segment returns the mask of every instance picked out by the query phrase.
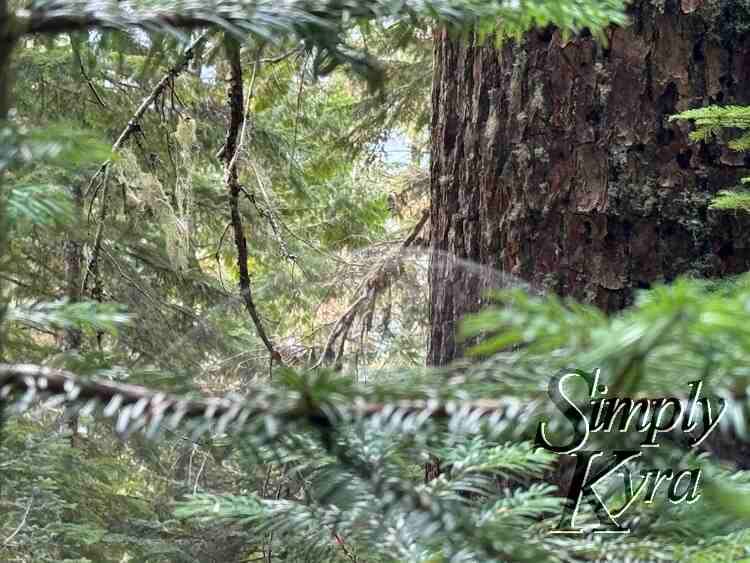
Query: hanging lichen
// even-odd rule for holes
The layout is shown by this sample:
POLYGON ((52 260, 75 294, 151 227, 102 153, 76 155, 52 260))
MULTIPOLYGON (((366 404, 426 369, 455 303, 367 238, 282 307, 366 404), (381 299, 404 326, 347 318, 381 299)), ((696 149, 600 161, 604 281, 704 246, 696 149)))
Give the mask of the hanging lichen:
POLYGON ((186 269, 190 250, 191 219, 193 204, 193 188, 191 180, 191 175, 196 165, 193 150, 196 144, 196 124, 194 120, 185 119, 179 121, 175 134, 175 138, 180 150, 179 154, 178 171, 175 183, 174 198, 174 208, 173 212, 175 244, 180 268, 186 269))
POLYGON ((132 151, 124 149, 115 167, 116 179, 126 188, 130 200, 142 212, 147 210, 153 213, 164 235, 166 251, 173 266, 181 272, 187 269, 191 248, 191 219, 193 203, 191 175, 195 165, 192 149, 196 141, 195 122, 188 119, 180 121, 174 135, 179 151, 175 162, 177 171, 172 198, 165 189, 162 182, 156 175, 143 170, 136 156, 132 151))

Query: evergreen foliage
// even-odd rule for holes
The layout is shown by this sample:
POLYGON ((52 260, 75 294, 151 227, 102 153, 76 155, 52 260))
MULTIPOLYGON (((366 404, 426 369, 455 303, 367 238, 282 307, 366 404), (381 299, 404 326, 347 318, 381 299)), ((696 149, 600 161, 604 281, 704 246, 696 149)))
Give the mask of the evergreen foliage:
MULTIPOLYGON (((721 141, 732 151, 743 152, 750 150, 750 107, 740 106, 710 106, 703 108, 689 110, 672 117, 671 120, 690 120, 695 124, 695 128, 690 134, 690 138, 697 142, 708 142, 715 138, 721 141)), ((743 187, 750 182, 750 176, 741 180, 741 185, 735 190, 728 190, 720 192, 712 203, 712 208, 722 210, 750 210, 750 193, 743 187)))
MULTIPOLYGON (((430 25, 447 24, 459 32, 504 39, 535 26, 557 25, 571 32, 624 22, 622 3, 615 0, 301 2, 44 1, 15 4, 0 49, 13 41, 13 104, 0 136, 3 221, 0 277, 3 281, 0 456, 0 559, 11 561, 444 561, 734 560, 747 556, 750 478, 721 459, 726 449, 695 455, 673 440, 644 456, 643 465, 705 468, 705 503, 673 505, 662 498, 627 515, 634 531, 629 537, 553 536, 564 502, 549 476, 560 460, 532 445, 538 421, 560 418, 546 391, 550 376, 562 369, 603 369, 613 387, 632 395, 687 392, 687 383, 699 379, 728 402, 723 435, 742 444, 747 440, 750 283, 746 277, 721 287, 687 280, 642 294, 635 308, 610 319, 591 307, 519 290, 497 294, 497 305, 465 322, 464 337, 472 339, 475 361, 438 370, 421 369, 426 312, 422 293, 425 263, 418 251, 426 224, 422 150, 428 118, 430 25), (250 248, 246 262, 260 321, 248 319, 243 302, 222 150, 230 117, 225 79, 232 74, 230 36, 244 40, 237 59, 245 71, 238 204, 250 248), (406 165, 396 166, 382 155, 396 135, 408 140, 413 151, 406 165), (271 358, 257 335, 260 324, 270 333, 281 359, 271 358), (425 483, 424 466, 440 459, 442 475, 425 483)), ((696 139, 730 123, 741 128, 743 109, 682 116, 700 121, 696 139)), ((597 437, 593 447, 611 448, 610 436, 597 437)), ((612 487, 606 498, 621 502, 622 490, 612 487)), ((746 149, 743 136, 732 147, 746 149)))

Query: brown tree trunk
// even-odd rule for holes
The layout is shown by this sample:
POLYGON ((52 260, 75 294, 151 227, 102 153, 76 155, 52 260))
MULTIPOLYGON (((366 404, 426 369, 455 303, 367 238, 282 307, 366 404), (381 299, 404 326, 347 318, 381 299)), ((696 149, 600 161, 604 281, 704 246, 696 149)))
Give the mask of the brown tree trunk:
POLYGON ((481 292, 490 282, 461 263, 462 259, 518 276, 538 288, 592 303, 612 312, 632 303, 634 290, 684 274, 715 277, 746 271, 750 262, 750 222, 744 215, 707 209, 716 191, 737 186, 739 176, 748 173, 749 159, 715 145, 697 145, 689 142, 687 124, 667 122, 670 114, 712 103, 750 103, 750 10, 742 0, 720 2, 639 0, 630 4, 631 26, 608 29, 609 44, 604 46, 585 34, 566 42, 556 30, 531 31, 522 42, 507 42, 500 50, 449 38, 442 32, 436 37, 433 112, 431 190, 432 201, 431 338, 428 360, 431 365, 444 365, 461 353, 453 334, 458 320, 481 306, 481 292))

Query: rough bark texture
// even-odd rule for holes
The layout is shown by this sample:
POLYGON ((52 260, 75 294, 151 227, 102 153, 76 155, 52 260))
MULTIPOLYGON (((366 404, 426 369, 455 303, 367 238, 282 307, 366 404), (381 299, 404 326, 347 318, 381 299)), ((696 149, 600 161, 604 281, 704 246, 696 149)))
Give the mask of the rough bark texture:
POLYGON ((586 35, 564 42, 559 31, 533 31, 521 43, 508 42, 499 50, 450 39, 442 32, 436 38, 433 100, 432 205, 432 329, 429 363, 441 366, 460 354, 454 339, 455 321, 480 306, 481 289, 488 282, 462 265, 460 258, 518 276, 534 286, 596 304, 609 312, 631 304, 634 289, 650 287, 654 282, 672 280, 679 275, 719 276, 746 271, 750 263, 750 221, 739 214, 708 209, 709 200, 718 190, 735 187, 740 176, 747 173, 750 160, 717 145, 695 145, 688 140, 688 124, 667 122, 670 114, 712 103, 750 103, 750 4, 747 0, 693 1, 633 1, 630 27, 609 29, 607 48, 586 35))

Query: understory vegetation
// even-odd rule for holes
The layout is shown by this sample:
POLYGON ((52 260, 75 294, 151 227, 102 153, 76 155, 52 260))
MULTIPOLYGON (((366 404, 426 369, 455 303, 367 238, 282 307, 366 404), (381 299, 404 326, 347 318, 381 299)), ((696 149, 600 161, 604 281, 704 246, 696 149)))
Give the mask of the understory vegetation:
MULTIPOLYGON (((0 1, 0 177, 2 183, 0 243, 0 562, 217 561, 738 561, 750 556, 750 436, 750 276, 711 281, 684 279, 638 293, 634 306, 612 316, 472 263, 456 266, 499 281, 482 312, 465 318, 458 329, 467 354, 452 365, 424 367, 429 333, 430 145, 433 31, 442 25, 466 40, 500 45, 535 27, 558 26, 571 36, 584 30, 606 42, 606 25, 626 25, 625 6, 618 0, 447 1, 168 1, 0 1), (537 446, 540 421, 562 444, 574 431, 549 395, 550 379, 566 370, 603 374, 612 396, 689 398, 692 382, 703 381, 702 395, 724 406, 717 428, 701 447, 690 448, 676 430, 659 435, 659 447, 640 450, 641 433, 591 433, 586 451, 642 450, 631 470, 637 489, 648 469, 702 470, 697 502, 671 503, 664 483, 649 503, 633 502, 620 474, 597 486, 599 495, 630 534, 556 534, 565 508, 571 461, 537 446)), ((712 106, 673 116, 691 125, 695 143, 724 143, 739 153, 750 148, 750 108, 712 106)), ((750 194, 729 185, 712 205, 730 214, 750 211, 750 194)), ((586 502, 575 523, 588 532, 603 522, 586 502)), ((584 406, 589 399, 583 386, 574 397, 584 406)))

